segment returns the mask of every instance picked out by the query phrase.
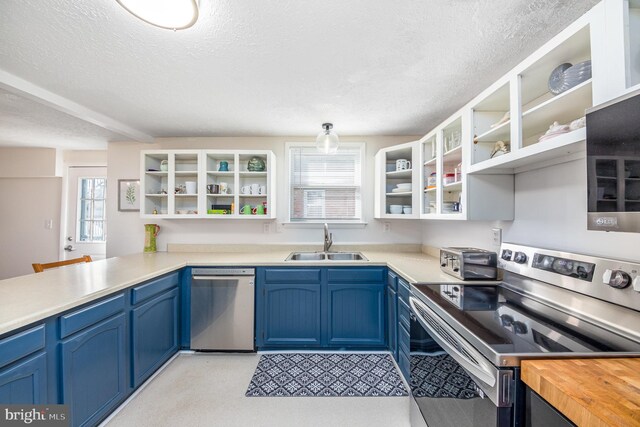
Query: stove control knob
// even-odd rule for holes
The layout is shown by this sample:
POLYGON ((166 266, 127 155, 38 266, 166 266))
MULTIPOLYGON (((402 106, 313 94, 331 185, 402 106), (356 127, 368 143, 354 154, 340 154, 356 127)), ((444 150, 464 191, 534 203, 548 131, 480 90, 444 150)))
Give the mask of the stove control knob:
POLYGON ((528 332, 528 328, 526 324, 522 322, 518 321, 514 321, 513 324, 513 331, 517 334, 527 334, 528 332))
POLYGON ((576 273, 580 279, 587 279, 589 275, 589 274, 585 268, 586 267, 580 266, 579 265, 576 269, 576 273))
POLYGON ((447 255, 442 255, 441 258, 441 265, 442 267, 446 267, 447 265, 447 261, 449 258, 449 256, 447 255))
POLYGON ((527 259, 527 255, 523 252, 516 252, 514 256, 514 261, 519 264, 523 264, 526 263, 527 259))
POLYGON ((513 251, 506 249, 502 251, 501 258, 506 261, 510 261, 512 256, 512 252, 513 251))
POLYGON ((631 279, 629 275, 625 272, 620 270, 611 270, 607 269, 603 275, 603 282, 608 285, 614 288, 621 289, 625 288, 631 284, 631 279))

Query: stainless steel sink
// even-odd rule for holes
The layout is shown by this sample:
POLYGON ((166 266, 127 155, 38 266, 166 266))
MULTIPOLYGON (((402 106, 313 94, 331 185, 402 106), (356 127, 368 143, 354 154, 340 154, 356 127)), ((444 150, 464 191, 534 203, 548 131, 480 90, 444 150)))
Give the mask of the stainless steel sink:
POLYGON ((325 260, 325 254, 320 252, 292 252, 284 261, 320 261, 325 260))
POLYGON ((359 252, 292 252, 284 261, 369 261, 366 257, 359 252))
POLYGON ((366 261, 367 260, 361 253, 357 252, 337 252, 335 253, 327 253, 327 259, 330 260, 362 260, 366 261))

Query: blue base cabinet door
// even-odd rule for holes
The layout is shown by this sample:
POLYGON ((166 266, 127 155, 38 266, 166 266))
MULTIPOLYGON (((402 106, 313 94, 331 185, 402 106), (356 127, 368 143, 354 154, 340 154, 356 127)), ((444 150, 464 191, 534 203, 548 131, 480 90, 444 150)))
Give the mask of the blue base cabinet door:
POLYGON ((327 295, 328 300, 326 306, 328 310, 327 317, 328 327, 327 331, 328 337, 328 343, 330 347, 350 346, 377 347, 386 345, 385 336, 385 282, 378 283, 359 283, 343 284, 329 283, 327 295))
POLYGON ((73 426, 95 425, 118 405, 125 397, 128 392, 126 382, 127 362, 125 344, 125 329, 126 321, 124 313, 95 324, 63 341, 61 345, 61 356, 62 368, 61 377, 63 396, 63 403, 70 404, 71 421, 73 426))
POLYGON ((132 358, 132 385, 137 388, 146 379, 178 350, 178 288, 160 295, 132 310, 131 316, 132 358))
POLYGON ((258 331, 263 330, 258 338, 258 346, 276 346, 297 348, 306 347, 318 347, 321 343, 321 287, 319 283, 299 284, 281 284, 265 283, 263 287, 262 318, 258 331))
POLYGON ((46 354, 42 353, 6 368, 0 369, 0 404, 45 404, 47 395, 46 370, 46 354))

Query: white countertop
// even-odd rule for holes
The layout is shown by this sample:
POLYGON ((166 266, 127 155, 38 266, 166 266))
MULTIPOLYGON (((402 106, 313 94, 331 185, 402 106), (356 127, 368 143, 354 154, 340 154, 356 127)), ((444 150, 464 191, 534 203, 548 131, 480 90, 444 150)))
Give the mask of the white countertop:
POLYGON ((363 266, 380 265, 387 266, 411 283, 460 283, 458 279, 441 272, 438 259, 422 253, 361 251, 370 261, 284 261, 290 252, 278 248, 272 251, 256 252, 161 252, 153 254, 137 254, 80 264, 0 281, 0 335, 44 319, 166 273, 188 266, 288 266, 363 266))

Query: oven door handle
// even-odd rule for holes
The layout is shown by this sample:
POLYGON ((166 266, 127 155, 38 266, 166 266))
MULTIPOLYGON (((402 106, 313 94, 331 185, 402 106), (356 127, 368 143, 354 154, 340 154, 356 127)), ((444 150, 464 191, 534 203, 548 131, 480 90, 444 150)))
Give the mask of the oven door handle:
POLYGON ((497 369, 487 361, 482 354, 470 345, 452 328, 443 321, 438 318, 440 317, 421 301, 411 295, 410 300, 411 308, 419 323, 431 334, 433 339, 455 360, 468 372, 488 386, 493 387, 496 383, 497 369), (428 315, 431 319, 443 332, 438 332, 424 316, 421 311, 428 315), (455 345, 451 344, 450 340, 454 340, 462 350, 461 352, 455 345), (443 336, 443 333, 449 335, 449 337, 443 336))

